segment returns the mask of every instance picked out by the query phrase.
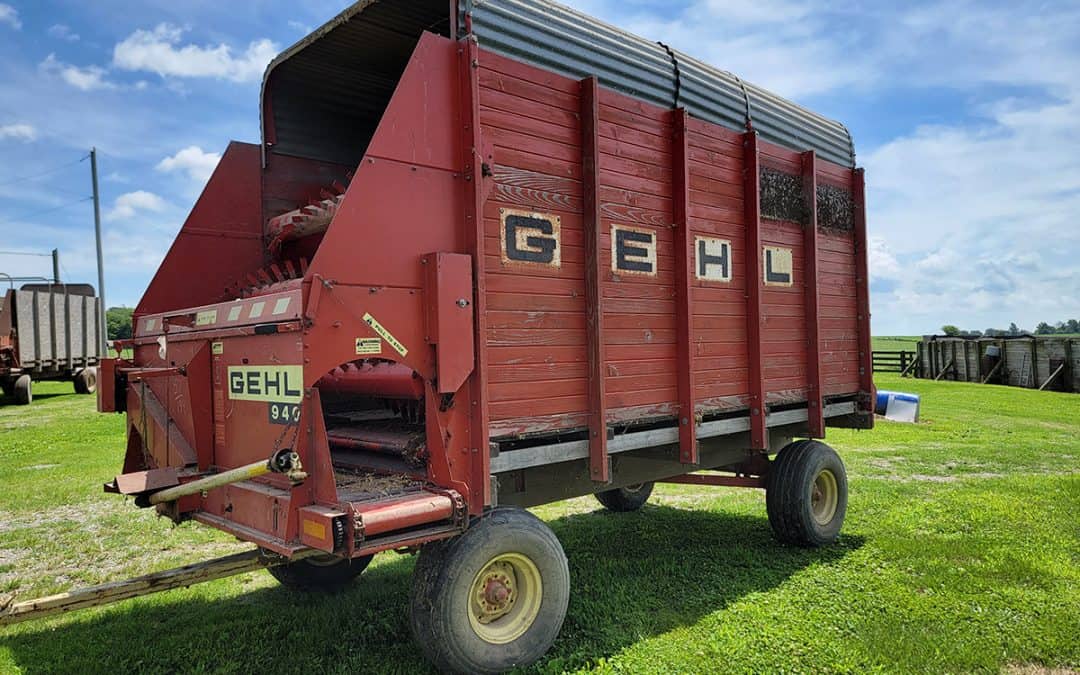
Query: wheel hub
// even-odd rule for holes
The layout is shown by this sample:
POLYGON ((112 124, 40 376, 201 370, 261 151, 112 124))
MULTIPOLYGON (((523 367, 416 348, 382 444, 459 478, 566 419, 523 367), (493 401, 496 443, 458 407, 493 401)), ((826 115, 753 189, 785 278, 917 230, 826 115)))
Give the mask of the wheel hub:
POLYGON ((839 499, 839 489, 835 475, 829 469, 823 469, 815 478, 811 488, 810 502, 813 518, 820 525, 826 525, 835 517, 839 499))
POLYGON ((527 556, 517 553, 504 553, 490 560, 476 575, 472 584, 469 602, 469 621, 478 637, 491 644, 506 644, 518 638, 531 627, 539 613, 542 596, 542 582, 538 568, 527 556))
POLYGON ((477 587, 477 598, 481 613, 477 618, 482 623, 488 623, 510 612, 513 608, 516 598, 514 575, 512 566, 504 562, 495 562, 487 567, 477 587))

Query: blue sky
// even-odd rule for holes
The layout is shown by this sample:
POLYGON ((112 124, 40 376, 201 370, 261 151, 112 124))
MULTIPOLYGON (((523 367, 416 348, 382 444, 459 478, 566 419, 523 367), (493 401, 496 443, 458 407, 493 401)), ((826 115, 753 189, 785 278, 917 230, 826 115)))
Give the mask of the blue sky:
MULTIPOLYGON (((661 40, 847 124, 855 136, 859 163, 867 168, 874 325, 877 334, 933 333, 945 322, 978 329, 1016 322, 1023 327, 1080 316, 1080 6, 1074 2, 878 2, 777 0, 571 0, 567 3, 649 38, 661 40)), ((281 0, 96 2, 0 0, 0 251, 61 252, 67 280, 95 280, 92 216, 87 163, 79 161, 93 144, 99 149, 109 304, 135 304, 228 140, 258 141, 258 89, 267 60, 345 7, 346 2, 281 0)), ((49 275, 48 258, 0 255, 0 273, 49 275)))

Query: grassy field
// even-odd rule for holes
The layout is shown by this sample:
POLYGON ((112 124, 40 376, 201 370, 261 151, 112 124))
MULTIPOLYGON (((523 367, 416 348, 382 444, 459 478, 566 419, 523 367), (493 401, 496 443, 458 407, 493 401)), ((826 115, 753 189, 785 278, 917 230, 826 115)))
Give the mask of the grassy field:
MULTIPOLYGON (((847 522, 840 544, 821 550, 786 549, 770 539, 762 492, 663 485, 639 514, 610 514, 588 497, 538 509, 565 544, 574 584, 569 614, 557 644, 535 672, 666 673, 697 672, 1034 672, 1035 666, 1080 668, 1080 396, 1010 388, 879 378, 880 386, 923 394, 924 416, 919 426, 882 423, 875 432, 829 432, 848 465, 851 495, 847 522)), ((340 597, 308 596, 283 589, 262 572, 0 630, 0 672, 341 672, 425 672, 426 667, 408 636, 406 599, 413 558, 381 554, 358 583, 340 597)), ((0 407, 0 590, 24 598, 165 568, 246 548, 223 534, 190 524, 177 528, 100 489, 121 468, 122 417, 95 414, 91 398, 69 395, 70 384, 42 384, 32 408, 0 407)))
POLYGON ((902 350, 915 351, 917 343, 921 340, 921 336, 874 336, 872 339, 872 349, 876 351, 898 351, 902 350))

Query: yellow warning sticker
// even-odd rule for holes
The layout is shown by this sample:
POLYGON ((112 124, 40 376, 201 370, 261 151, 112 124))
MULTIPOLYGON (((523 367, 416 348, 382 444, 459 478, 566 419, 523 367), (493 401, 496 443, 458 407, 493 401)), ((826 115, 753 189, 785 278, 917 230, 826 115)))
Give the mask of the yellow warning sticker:
POLYGON ((364 314, 363 319, 369 326, 398 352, 403 357, 407 355, 408 349, 399 341, 369 313, 364 314))
POLYGON ((195 326, 201 326, 210 325, 216 323, 217 319, 217 309, 209 310, 198 312, 196 315, 195 326))
POLYGON ((377 355, 382 353, 382 338, 356 338, 356 355, 377 355))
POLYGON ((217 355, 223 355, 223 342, 212 342, 212 354, 217 355))

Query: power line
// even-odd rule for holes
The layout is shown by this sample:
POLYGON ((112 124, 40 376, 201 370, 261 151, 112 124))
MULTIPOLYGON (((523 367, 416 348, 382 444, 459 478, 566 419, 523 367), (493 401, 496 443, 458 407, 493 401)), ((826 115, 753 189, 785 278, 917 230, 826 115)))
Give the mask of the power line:
POLYGON ((55 173, 61 170, 80 163, 88 159, 89 155, 86 155, 78 160, 61 165, 36 174, 29 175, 15 178, 4 182, 0 182, 0 187, 11 185, 16 183, 39 178, 55 173))
POLYGON ((14 251, 0 251, 0 255, 28 256, 41 257, 52 257, 52 255, 48 254, 28 252, 14 251))
POLYGON ((51 209, 49 209, 42 211, 33 211, 17 216, 3 220, 0 220, 0 224, 4 224, 32 217, 36 217, 51 213, 74 205, 92 200, 94 197, 85 197, 85 198, 66 203, 51 209))

